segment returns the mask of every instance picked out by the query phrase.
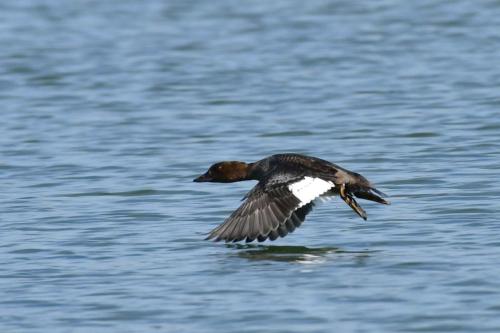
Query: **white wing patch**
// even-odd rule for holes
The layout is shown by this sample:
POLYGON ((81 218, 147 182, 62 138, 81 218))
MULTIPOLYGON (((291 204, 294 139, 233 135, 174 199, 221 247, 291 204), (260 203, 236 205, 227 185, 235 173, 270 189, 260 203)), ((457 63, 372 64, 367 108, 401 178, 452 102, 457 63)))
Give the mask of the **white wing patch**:
POLYGON ((307 177, 297 182, 288 185, 289 190, 293 193, 294 196, 298 198, 301 202, 297 208, 299 208, 307 204, 327 191, 333 187, 335 187, 334 183, 330 181, 326 181, 320 178, 307 177))

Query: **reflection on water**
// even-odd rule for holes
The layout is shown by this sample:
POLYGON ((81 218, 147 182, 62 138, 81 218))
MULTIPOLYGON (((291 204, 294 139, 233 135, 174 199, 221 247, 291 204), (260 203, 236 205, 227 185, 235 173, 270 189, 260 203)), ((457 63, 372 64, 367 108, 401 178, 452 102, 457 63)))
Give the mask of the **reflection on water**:
POLYGON ((237 255, 238 257, 255 261, 272 261, 287 262, 305 264, 315 264, 322 263, 336 255, 351 255, 358 259, 363 259, 369 257, 369 254, 376 251, 348 251, 335 247, 325 247, 311 248, 303 246, 287 246, 246 244, 227 244, 227 248, 234 248, 238 250, 237 255))

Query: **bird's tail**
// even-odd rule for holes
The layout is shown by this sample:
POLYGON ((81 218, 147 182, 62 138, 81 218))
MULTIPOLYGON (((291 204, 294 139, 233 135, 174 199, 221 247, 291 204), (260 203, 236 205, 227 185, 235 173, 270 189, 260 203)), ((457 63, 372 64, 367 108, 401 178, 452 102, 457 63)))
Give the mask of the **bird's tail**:
POLYGON ((360 186, 358 185, 353 187, 342 184, 339 193, 341 198, 361 217, 365 220, 367 219, 367 215, 363 208, 356 201, 353 196, 359 198, 376 202, 383 204, 390 204, 390 202, 381 197, 387 195, 371 186, 360 186))
POLYGON ((362 187, 358 188, 353 192, 356 197, 359 198, 376 202, 383 204, 389 205, 390 203, 389 201, 384 199, 383 197, 387 197, 387 195, 373 187, 369 186, 367 187, 362 187))

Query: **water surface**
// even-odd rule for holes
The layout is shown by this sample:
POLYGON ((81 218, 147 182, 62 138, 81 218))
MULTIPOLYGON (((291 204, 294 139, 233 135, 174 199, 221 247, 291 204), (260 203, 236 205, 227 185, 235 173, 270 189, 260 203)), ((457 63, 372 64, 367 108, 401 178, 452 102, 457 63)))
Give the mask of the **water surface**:
POLYGON ((499 2, 421 1, 413 3, 336 1, 212 2, 178 1, 24 1, 0 2, 0 264, 0 331, 5 332, 454 332, 500 332, 500 243, 498 166, 500 161, 500 73, 499 2), (203 241, 204 235, 234 210, 254 183, 196 184, 191 180, 214 162, 224 159, 254 161, 271 154, 290 151, 322 157, 365 175, 390 196, 391 207, 362 202, 370 218, 365 223, 338 199, 323 205, 310 214, 302 227, 286 238, 257 245, 227 245, 203 241))

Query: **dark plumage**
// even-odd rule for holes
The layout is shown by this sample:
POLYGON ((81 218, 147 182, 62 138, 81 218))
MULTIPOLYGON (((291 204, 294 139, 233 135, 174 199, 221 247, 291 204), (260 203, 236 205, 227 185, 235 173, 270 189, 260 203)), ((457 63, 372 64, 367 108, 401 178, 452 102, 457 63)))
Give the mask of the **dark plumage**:
POLYGON ((279 237, 283 237, 292 232, 303 223, 307 214, 313 209, 315 200, 321 197, 326 197, 338 195, 361 217, 366 220, 367 216, 365 211, 359 205, 353 197, 365 199, 384 204, 390 203, 382 198, 383 194, 379 191, 364 177, 327 161, 318 158, 295 154, 277 154, 253 163, 247 163, 235 161, 222 162, 212 165, 207 172, 193 180, 197 182, 231 182, 247 180, 258 180, 257 184, 244 198, 245 202, 225 220, 226 221, 210 232, 207 238, 217 241, 235 242, 245 240, 249 242, 256 240, 263 241, 267 239, 274 240, 279 237))

